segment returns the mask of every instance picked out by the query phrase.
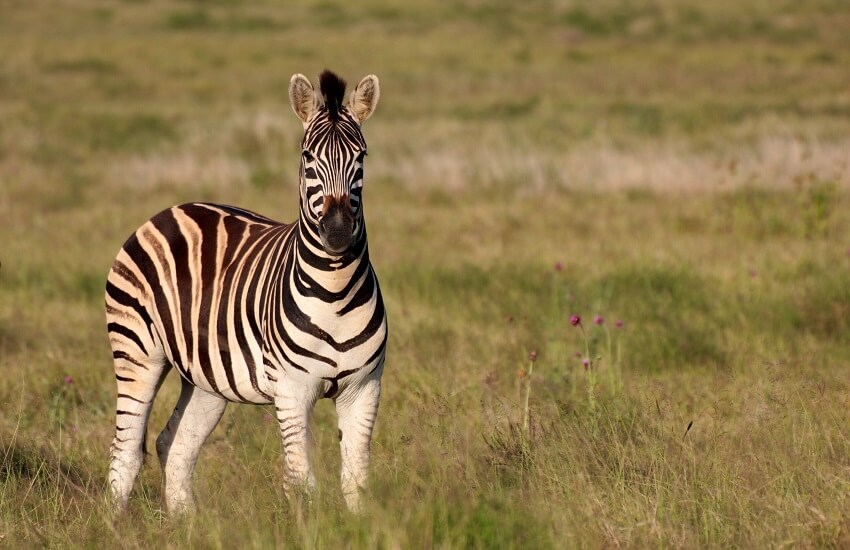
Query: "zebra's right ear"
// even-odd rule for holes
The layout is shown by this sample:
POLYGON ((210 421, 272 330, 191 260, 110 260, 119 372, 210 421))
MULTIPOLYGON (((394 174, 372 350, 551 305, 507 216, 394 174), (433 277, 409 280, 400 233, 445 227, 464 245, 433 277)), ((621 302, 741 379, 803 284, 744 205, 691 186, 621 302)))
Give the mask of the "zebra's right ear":
POLYGON ((301 74, 295 74, 291 77, 289 91, 290 102, 294 112, 304 124, 305 128, 318 107, 318 103, 314 89, 308 78, 301 74))

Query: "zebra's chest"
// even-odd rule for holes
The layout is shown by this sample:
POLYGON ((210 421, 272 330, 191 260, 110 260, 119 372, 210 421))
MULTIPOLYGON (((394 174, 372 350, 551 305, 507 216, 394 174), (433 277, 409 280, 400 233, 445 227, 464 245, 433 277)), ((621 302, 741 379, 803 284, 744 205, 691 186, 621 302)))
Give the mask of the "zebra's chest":
POLYGON ((386 320, 380 296, 371 301, 351 310, 345 310, 342 306, 319 303, 315 300, 303 299, 293 301, 299 306, 297 310, 283 311, 276 331, 272 335, 280 351, 279 358, 292 369, 309 374, 317 378, 333 377, 339 373, 365 367, 374 357, 379 348, 383 347, 386 334, 386 320))

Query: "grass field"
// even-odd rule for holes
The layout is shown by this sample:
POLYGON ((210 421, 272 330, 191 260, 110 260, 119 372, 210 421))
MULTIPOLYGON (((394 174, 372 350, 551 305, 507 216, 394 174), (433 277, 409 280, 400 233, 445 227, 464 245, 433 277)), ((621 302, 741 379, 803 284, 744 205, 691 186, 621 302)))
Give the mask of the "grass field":
MULTIPOLYGON (((0 547, 379 547, 850 547, 850 32, 850 5, 841 0, 788 2, 716 0, 407 3, 399 0, 310 1, 282 9, 276 2, 42 1, 0 0, 0 370, 0 547), (114 428, 114 379, 103 317, 104 275, 123 240, 151 214, 184 200, 208 200, 240 205, 286 221, 296 217, 299 123, 288 106, 287 85, 293 72, 314 76, 327 66, 354 82, 372 72, 382 78, 381 104, 364 129, 369 146, 365 199, 372 257, 386 298, 391 333, 366 514, 352 518, 341 501, 334 411, 326 400, 316 409, 314 461, 321 489, 310 509, 291 507, 283 496, 281 447, 269 407, 231 406, 203 450, 195 478, 199 513, 183 519, 163 514, 158 461, 148 456, 126 516, 112 521, 105 492, 108 452, 114 428)), ((159 432, 176 400, 179 384, 172 374, 154 408, 149 440, 159 432)))

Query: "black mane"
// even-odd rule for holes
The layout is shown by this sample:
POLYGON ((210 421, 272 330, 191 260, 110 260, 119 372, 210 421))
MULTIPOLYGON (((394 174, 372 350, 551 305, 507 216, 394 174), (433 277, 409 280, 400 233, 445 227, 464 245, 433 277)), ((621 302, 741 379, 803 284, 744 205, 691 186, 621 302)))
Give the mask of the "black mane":
POLYGON ((320 76, 320 90, 331 119, 336 120, 339 118, 339 113, 342 109, 346 85, 346 82, 334 73, 328 70, 324 70, 320 76))

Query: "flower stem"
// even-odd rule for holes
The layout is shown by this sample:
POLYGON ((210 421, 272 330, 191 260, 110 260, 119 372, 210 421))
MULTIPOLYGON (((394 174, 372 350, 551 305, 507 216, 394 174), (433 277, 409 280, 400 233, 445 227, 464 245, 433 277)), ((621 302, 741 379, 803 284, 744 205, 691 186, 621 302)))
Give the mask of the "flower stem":
POLYGON ((534 361, 530 361, 530 363, 527 378, 527 386, 523 409, 523 428, 526 433, 528 432, 529 420, 529 415, 528 411, 530 394, 531 390, 531 376, 533 371, 534 361))
POLYGON ((590 354, 589 347, 589 341, 583 325, 579 324, 585 344, 585 357, 588 362, 587 371, 587 379, 588 403, 591 413, 595 412, 596 405, 595 390, 596 382, 596 373, 593 367, 593 361, 590 354))

